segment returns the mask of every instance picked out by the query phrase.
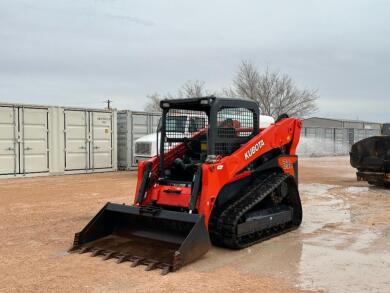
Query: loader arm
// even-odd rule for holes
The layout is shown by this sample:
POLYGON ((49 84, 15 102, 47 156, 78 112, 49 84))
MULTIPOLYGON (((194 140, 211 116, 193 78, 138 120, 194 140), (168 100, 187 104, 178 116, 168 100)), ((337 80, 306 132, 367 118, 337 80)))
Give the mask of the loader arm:
POLYGON ((224 158, 220 161, 228 166, 229 173, 228 177, 232 178, 251 163, 271 150, 278 148, 286 147, 286 154, 295 155, 297 146, 299 142, 302 123, 300 119, 294 118, 286 118, 276 123, 271 125, 262 131, 230 156, 224 158))

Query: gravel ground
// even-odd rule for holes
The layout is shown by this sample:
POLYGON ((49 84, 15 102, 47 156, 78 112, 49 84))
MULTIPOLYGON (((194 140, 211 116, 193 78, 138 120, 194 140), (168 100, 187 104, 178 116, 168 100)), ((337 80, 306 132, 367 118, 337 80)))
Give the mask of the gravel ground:
POLYGON ((128 172, 0 180, 0 232, 1 236, 0 257, 0 292, 14 291, 43 292, 47 291, 116 292, 170 292, 197 291, 230 292, 234 291, 279 292, 321 291, 328 292, 390 292, 390 191, 368 186, 365 182, 357 182, 347 157, 323 158, 304 158, 300 160, 300 188, 304 211, 304 220, 300 229, 240 251, 231 251, 213 247, 202 259, 166 276, 161 276, 158 270, 145 272, 143 266, 130 268, 129 263, 116 264, 114 260, 103 261, 98 257, 92 258, 87 254, 70 254, 66 252, 72 243, 74 233, 80 230, 107 201, 119 203, 131 203, 136 182, 136 174, 128 172))

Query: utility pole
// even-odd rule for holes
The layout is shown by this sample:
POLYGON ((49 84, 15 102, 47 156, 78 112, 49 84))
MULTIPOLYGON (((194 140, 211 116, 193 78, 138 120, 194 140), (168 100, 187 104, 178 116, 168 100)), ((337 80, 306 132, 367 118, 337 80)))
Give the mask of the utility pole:
POLYGON ((108 99, 104 102, 107 103, 107 109, 111 109, 111 106, 112 100, 108 99))

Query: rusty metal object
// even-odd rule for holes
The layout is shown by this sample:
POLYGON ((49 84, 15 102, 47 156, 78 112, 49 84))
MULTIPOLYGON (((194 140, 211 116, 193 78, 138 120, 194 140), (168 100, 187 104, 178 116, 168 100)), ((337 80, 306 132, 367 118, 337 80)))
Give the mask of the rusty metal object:
POLYGON ((383 186, 390 186, 390 136, 374 136, 362 140, 354 144, 351 149, 350 156, 350 162, 352 166, 357 169, 357 181, 367 181, 371 184, 383 186))

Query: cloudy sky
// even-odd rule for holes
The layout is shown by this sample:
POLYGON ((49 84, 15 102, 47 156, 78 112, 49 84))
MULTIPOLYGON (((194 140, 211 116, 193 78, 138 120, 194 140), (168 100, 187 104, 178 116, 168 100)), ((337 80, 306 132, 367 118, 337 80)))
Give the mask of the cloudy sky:
POLYGON ((268 67, 290 74, 301 87, 318 88, 320 95, 318 116, 373 120, 390 122, 390 81, 390 1, 370 0, 285 0, 263 1, 257 0, 183 1, 75 0, 54 1, 50 0, 1 0, 0 5, 0 101, 41 104, 76 106, 103 107, 103 101, 108 97, 114 101, 114 106, 121 109, 142 110, 146 102, 146 94, 173 92, 186 81, 195 79, 204 81, 209 89, 216 90, 229 86, 241 60, 250 60, 261 69, 268 67))

